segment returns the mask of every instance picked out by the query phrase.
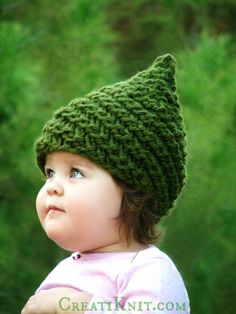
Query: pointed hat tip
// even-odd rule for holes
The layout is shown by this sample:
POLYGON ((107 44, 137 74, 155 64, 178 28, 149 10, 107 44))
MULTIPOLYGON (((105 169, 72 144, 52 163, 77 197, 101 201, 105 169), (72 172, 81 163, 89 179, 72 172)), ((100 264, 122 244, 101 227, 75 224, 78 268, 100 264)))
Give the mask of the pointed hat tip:
POLYGON ((166 68, 167 67, 171 67, 169 66, 175 67, 176 61, 176 60, 170 53, 166 53, 166 54, 160 56, 155 60, 153 65, 156 66, 156 65, 161 66, 166 68))

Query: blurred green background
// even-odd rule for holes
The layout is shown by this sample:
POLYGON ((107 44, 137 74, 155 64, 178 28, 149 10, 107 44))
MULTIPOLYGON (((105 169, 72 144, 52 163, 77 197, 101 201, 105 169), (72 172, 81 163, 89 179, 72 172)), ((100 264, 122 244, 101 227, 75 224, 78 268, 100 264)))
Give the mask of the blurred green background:
POLYGON ((236 278, 236 179, 236 57, 235 52, 236 2, 232 0, 171 1, 151 0, 76 0, 70 1, 56 0, 0 0, 0 202, 0 313, 8 314, 19 313, 23 305, 49 271, 67 254, 46 238, 35 213, 35 197, 42 183, 42 178, 34 163, 33 143, 44 123, 55 109, 93 89, 124 79, 151 64, 158 55, 169 52, 176 56, 178 64, 178 87, 188 136, 187 141, 188 147, 187 184, 172 214, 163 220, 164 236, 160 245, 174 260, 184 278, 191 302, 192 314, 235 314, 236 278))

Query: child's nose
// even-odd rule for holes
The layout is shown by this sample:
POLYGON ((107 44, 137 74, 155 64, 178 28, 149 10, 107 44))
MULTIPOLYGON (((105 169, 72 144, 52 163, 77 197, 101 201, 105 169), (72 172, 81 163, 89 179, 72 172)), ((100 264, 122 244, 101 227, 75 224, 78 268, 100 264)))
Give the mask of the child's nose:
POLYGON ((53 182, 48 182, 46 189, 48 194, 50 195, 54 195, 54 194, 58 195, 62 195, 63 193, 63 188, 62 184, 55 179, 55 180, 51 181, 53 182))

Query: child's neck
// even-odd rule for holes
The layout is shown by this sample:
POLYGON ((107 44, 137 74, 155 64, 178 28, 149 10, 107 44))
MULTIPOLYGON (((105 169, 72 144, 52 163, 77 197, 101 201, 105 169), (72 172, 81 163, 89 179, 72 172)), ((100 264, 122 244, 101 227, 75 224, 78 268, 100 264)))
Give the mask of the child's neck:
POLYGON ((101 247, 80 253, 100 253, 125 252, 137 252, 144 249, 148 247, 148 245, 141 244, 134 241, 132 241, 132 242, 128 244, 125 242, 120 242, 101 247))

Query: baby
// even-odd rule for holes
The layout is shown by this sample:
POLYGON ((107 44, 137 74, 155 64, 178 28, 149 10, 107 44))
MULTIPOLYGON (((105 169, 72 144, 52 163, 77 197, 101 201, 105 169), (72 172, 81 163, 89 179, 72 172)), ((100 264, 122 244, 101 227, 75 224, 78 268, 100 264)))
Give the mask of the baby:
POLYGON ((45 126, 41 136, 36 142, 37 164, 46 176, 46 182, 38 194, 36 204, 39 219, 48 237, 61 247, 73 253, 57 265, 40 285, 35 294, 27 302, 21 313, 26 314, 84 313, 88 314, 117 313, 190 313, 188 296, 181 276, 171 259, 153 244, 158 241, 157 223, 172 208, 184 185, 186 156, 185 149, 185 135, 175 81, 175 60, 169 53, 156 59, 152 66, 123 82, 104 87, 85 96, 74 100, 65 107, 59 109, 45 126))

